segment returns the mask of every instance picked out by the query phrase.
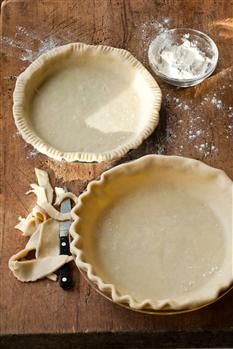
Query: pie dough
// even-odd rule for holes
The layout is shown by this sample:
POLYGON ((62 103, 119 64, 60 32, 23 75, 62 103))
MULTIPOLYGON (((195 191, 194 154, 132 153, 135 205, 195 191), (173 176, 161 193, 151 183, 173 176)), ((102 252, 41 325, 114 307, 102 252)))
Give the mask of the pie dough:
POLYGON ((105 46, 96 46, 79 43, 73 43, 55 49, 41 56, 34 62, 18 77, 13 97, 14 101, 13 112, 16 125, 24 140, 32 145, 42 153, 59 160, 73 161, 77 160, 90 162, 95 161, 105 161, 121 157, 131 149, 138 147, 144 139, 150 135, 158 124, 161 101, 161 92, 155 80, 139 61, 132 56, 128 51, 105 46))
MULTIPOLYGON (((63 255, 59 255, 59 221, 69 220, 72 218, 70 213, 64 214, 59 212, 53 205, 53 200, 54 192, 49 181, 48 174, 44 171, 35 168, 38 184, 32 184, 31 189, 27 194, 33 192, 37 197, 37 202, 31 213, 25 218, 20 217, 20 221, 15 227, 22 232, 24 236, 28 236, 29 239, 24 249, 12 256, 9 261, 9 268, 17 279, 24 282, 34 281, 46 277, 52 280, 56 280, 57 276, 53 273, 58 270, 62 265, 73 260, 73 256, 63 255), (34 252, 34 257, 30 259, 30 254, 34 252)), ((77 204, 77 198, 74 194, 69 192, 65 193, 63 188, 59 188, 55 188, 56 199, 54 205, 59 206, 63 200, 69 198, 77 204)))
POLYGON ((189 309, 205 304, 217 298, 221 290, 228 288, 232 281, 232 182, 223 171, 212 168, 199 161, 182 157, 149 155, 132 162, 118 166, 104 173, 99 181, 90 182, 85 193, 79 197, 79 201, 72 211, 72 216, 75 221, 71 227, 71 233, 74 239, 71 247, 77 266, 86 273, 90 281, 95 283, 101 292, 111 297, 114 302, 126 304, 135 309, 143 309, 148 308, 157 310, 173 309, 171 310, 189 309))

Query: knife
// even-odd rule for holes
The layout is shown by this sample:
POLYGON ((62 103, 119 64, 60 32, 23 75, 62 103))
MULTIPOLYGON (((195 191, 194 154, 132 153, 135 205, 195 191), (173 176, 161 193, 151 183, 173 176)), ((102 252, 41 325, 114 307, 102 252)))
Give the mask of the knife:
MULTIPOLYGON (((69 230, 71 223, 71 221, 63 221, 65 222, 60 222, 59 227, 59 231, 60 251, 60 255, 70 255, 69 236, 69 230)), ((60 268, 59 273, 59 283, 61 287, 65 290, 71 289, 72 285, 72 281, 70 269, 68 264, 66 263, 60 268)), ((71 200, 69 199, 65 199, 61 204, 61 205, 60 209, 61 213, 69 213, 71 210, 71 200)), ((68 190, 65 186, 63 191, 68 192, 68 190)))

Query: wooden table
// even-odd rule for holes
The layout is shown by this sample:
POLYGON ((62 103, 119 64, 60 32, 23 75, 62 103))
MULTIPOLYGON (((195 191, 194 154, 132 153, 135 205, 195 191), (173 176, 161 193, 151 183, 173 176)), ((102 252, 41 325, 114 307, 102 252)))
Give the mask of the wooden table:
POLYGON ((95 178, 109 166, 109 164, 65 164, 54 161, 41 154, 35 154, 31 146, 27 145, 17 133, 12 116, 12 95, 17 75, 40 53, 57 45, 77 41, 96 44, 100 43, 127 49, 148 67, 147 50, 151 38, 164 28, 181 27, 191 27, 204 31, 216 41, 220 52, 219 64, 214 75, 199 86, 187 89, 177 89, 159 81, 163 94, 163 101, 160 124, 156 131, 136 150, 130 152, 121 162, 127 161, 149 153, 175 154, 195 158, 222 169, 233 179, 233 127, 232 92, 233 76, 232 72, 233 56, 233 2, 229 0, 224 1, 192 0, 124 0, 7 0, 3 1, 1 14, 2 46, 1 85, 2 89, 1 114, 1 228, 0 251, 1 261, 0 278, 1 276, 0 319, 1 347, 6 348, 21 347, 30 343, 30 348, 56 348, 121 348, 184 347, 220 347, 233 345, 233 291, 212 306, 189 314, 170 316, 154 316, 137 314, 113 304, 95 292, 79 274, 78 270, 74 268, 75 288, 69 292, 64 292, 56 283, 46 280, 29 284, 23 284, 17 281, 8 269, 7 263, 10 256, 23 247, 26 241, 14 227, 19 216, 24 216, 29 212, 34 202, 33 196, 24 196, 30 185, 35 179, 34 166, 49 171, 53 184, 60 185, 64 183, 77 194, 83 190, 89 181, 95 178))

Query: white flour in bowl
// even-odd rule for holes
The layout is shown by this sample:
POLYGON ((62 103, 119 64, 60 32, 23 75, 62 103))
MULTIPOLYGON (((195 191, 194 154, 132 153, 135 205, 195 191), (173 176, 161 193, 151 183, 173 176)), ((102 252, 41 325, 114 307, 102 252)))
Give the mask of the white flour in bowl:
POLYGON ((183 42, 177 45, 171 42, 167 42, 161 49, 158 53, 160 57, 157 64, 157 67, 160 73, 171 78, 176 79, 192 79, 205 73, 211 61, 196 45, 195 42, 191 42, 189 39, 189 34, 185 34, 183 38, 183 42))

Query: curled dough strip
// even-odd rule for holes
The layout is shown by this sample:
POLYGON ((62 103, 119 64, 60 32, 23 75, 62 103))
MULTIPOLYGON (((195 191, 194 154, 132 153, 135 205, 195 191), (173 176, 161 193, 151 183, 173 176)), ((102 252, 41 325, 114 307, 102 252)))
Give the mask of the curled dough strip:
POLYGON ((58 206, 65 200, 69 198, 70 199, 76 204, 78 201, 78 199, 76 195, 71 192, 67 192, 65 193, 65 192, 59 195, 57 195, 56 200, 54 204, 54 205, 58 206))
POLYGON ((45 189, 47 200, 50 203, 54 202, 53 201, 53 189, 50 183, 49 178, 47 172, 44 171, 39 169, 35 168, 35 171, 37 179, 39 186, 44 187, 45 189))
MULTIPOLYGON (((44 171, 35 168, 38 184, 31 184, 31 189, 28 193, 34 193, 37 198, 37 203, 30 214, 25 218, 20 217, 20 221, 15 228, 19 229, 24 235, 30 237, 24 249, 23 249, 11 257, 8 264, 10 269, 18 280, 25 282, 34 281, 45 277, 51 280, 57 280, 57 275, 53 273, 64 264, 73 260, 72 256, 59 254, 59 221, 71 220, 71 213, 62 214, 52 205, 53 199, 53 189, 50 184, 48 174, 44 171), (34 258, 30 259, 27 257, 34 251, 34 258)), ((71 192, 64 192, 64 188, 55 188, 56 199, 55 201, 56 205, 60 205, 62 201, 68 198, 77 203, 77 197, 71 192)))
POLYGON ((35 206, 30 214, 25 218, 19 217, 19 223, 14 227, 17 229, 21 231, 23 236, 30 236, 32 235, 39 224, 47 220, 48 218, 48 216, 44 210, 38 206, 35 206))
POLYGON ((40 224, 34 233, 30 238, 24 249, 20 251, 16 254, 11 257, 9 261, 9 267, 15 276, 18 280, 26 282, 31 281, 35 281, 39 279, 44 277, 48 277, 53 279, 56 277, 50 274, 58 269, 64 264, 72 260, 73 258, 72 256, 64 255, 59 255, 59 238, 58 234, 59 224, 58 222, 52 219, 48 219, 47 221, 40 224), (28 254, 33 251, 35 252, 35 258, 26 261, 28 254))
POLYGON ((59 221, 71 220, 71 214, 69 213, 64 214, 55 209, 53 205, 52 204, 48 202, 46 194, 46 189, 35 184, 32 184, 31 187, 33 189, 29 192, 33 192, 37 197, 37 205, 43 209, 48 215, 49 217, 59 221))

